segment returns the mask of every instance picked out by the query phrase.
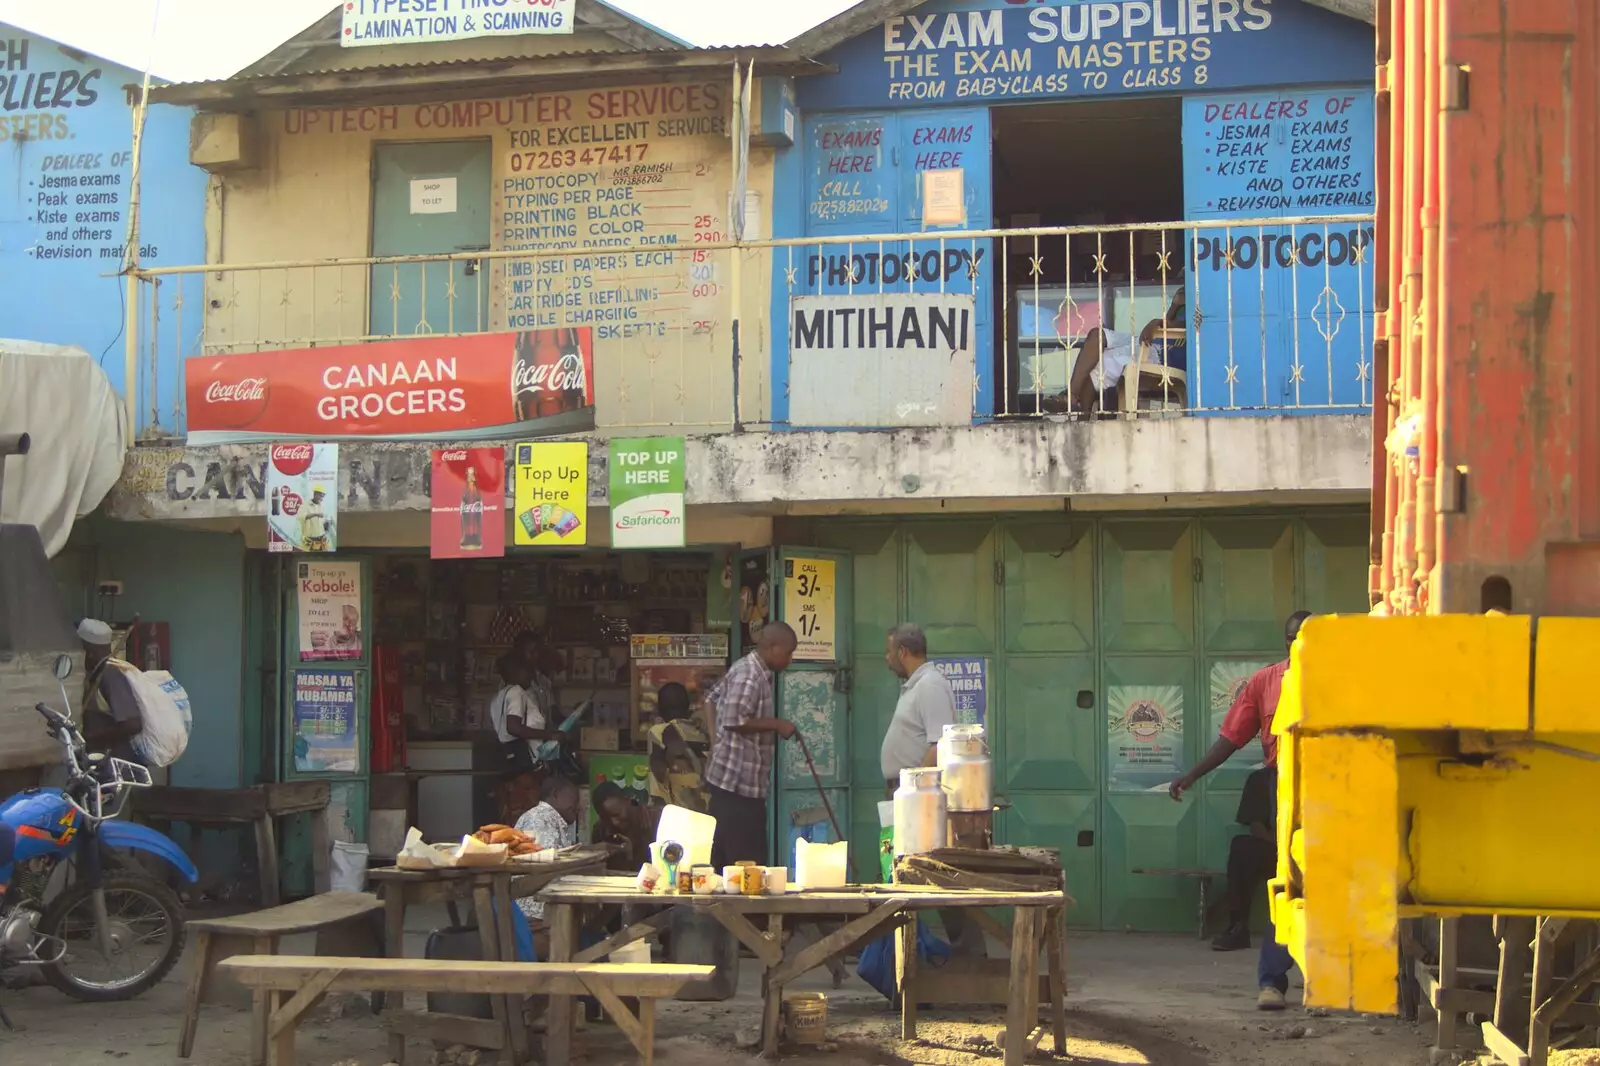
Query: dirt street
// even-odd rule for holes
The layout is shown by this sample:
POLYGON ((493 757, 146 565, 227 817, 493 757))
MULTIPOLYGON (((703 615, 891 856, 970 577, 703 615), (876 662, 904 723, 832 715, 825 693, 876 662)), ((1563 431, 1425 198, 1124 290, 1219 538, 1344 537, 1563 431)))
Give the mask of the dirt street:
MULTIPOLYGON (((1421 1066, 1428 1062, 1424 1032, 1390 1018, 1314 1014, 1295 1007, 1279 1015, 1254 1010, 1254 951, 1219 954, 1193 939, 1114 934, 1075 935, 1069 942, 1068 1057, 1055 1061, 1162 1066, 1421 1066)), ((186 965, 140 1001, 102 1006, 78 1004, 45 987, 0 993, 0 1000, 24 1032, 0 1034, 0 1062, 44 1066, 173 1066, 186 965)), ((829 1048, 785 1057, 799 1066, 826 1060, 833 1066, 1000 1066, 1001 1012, 925 1011, 918 1041, 899 1041, 898 1016, 851 972, 847 986, 829 994, 829 1048)), ((661 1010, 657 1061, 663 1066, 753 1066, 757 1060, 738 1046, 739 1039, 760 1017, 755 965, 745 960, 739 998, 723 1003, 667 1003, 661 1010)), ((386 1061, 386 1041, 369 1012, 333 1006, 301 1030, 299 1045, 302 1066, 379 1066, 386 1061)), ((195 1066, 246 1066, 247 1015, 240 1010, 219 1006, 204 1009, 194 1059, 195 1066)), ((581 1032, 578 1047, 592 1066, 635 1061, 616 1030, 604 1025, 581 1032)), ((826 970, 792 987, 829 990, 826 970)), ((428 1050, 413 1044, 411 1062, 428 1062, 428 1050)), ((424 934, 428 926, 419 921, 412 934, 424 934)), ((290 942, 284 951, 310 949, 290 942)))

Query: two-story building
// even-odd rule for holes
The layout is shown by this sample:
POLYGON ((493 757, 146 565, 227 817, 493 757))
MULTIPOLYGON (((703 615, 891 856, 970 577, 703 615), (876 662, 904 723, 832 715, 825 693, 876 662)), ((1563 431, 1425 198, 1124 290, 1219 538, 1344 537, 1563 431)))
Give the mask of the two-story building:
MULTIPOLYGON (((141 610, 146 620, 163 619, 181 595, 145 557, 155 551, 211 551, 217 539, 147 526, 107 523, 90 514, 117 480, 123 451, 136 430, 162 425, 170 432, 182 382, 176 362, 158 363, 153 352, 126 343, 130 320, 125 266, 134 210, 140 216, 134 258, 146 265, 185 264, 203 259, 205 175, 187 162, 191 109, 164 104, 139 107, 145 73, 8 24, 0 25, 0 293, 0 433, 29 432, 34 446, 29 457, 6 460, 4 521, 36 525, 53 563, 65 613, 73 623, 88 614, 127 624, 141 610), (96 596, 98 578, 122 577, 123 596, 96 596)), ((173 781, 205 781, 207 752, 231 760, 237 748, 236 674, 206 675, 204 664, 238 644, 243 623, 225 613, 211 628, 195 626, 176 633, 178 658, 194 664, 197 705, 227 707, 216 731, 197 741, 197 757, 173 771, 173 781)), ((0 794, 14 783, 32 783, 40 760, 54 761, 60 753, 31 720, 29 737, 0 737, 0 794)), ((167 317, 165 325, 197 340, 200 323, 194 307, 186 324, 167 317)), ((160 639, 145 642, 164 665, 170 662, 173 643, 160 639)))
MULTIPOLYGON (((880 655, 886 629, 905 619, 925 626, 935 655, 958 660, 965 706, 986 721, 996 760, 1000 839, 1060 847, 1083 926, 1177 928, 1191 920, 1193 887, 1130 871, 1219 864, 1250 752, 1178 806, 1161 787, 1200 755, 1242 678, 1282 655, 1281 622, 1294 608, 1364 610, 1371 363, 1374 355, 1372 26, 1304 0, 863 3, 783 47, 695 50, 592 0, 577 0, 567 32, 466 36, 464 24, 415 27, 329 17, 235 79, 164 88, 158 97, 197 109, 192 158, 210 173, 205 262, 144 272, 147 285, 204 313, 198 343, 172 351, 185 380, 184 443, 135 451, 113 517, 244 541, 243 760, 264 775, 332 774, 351 835, 363 836, 397 754, 367 715, 404 723, 409 759, 470 761, 497 655, 524 624, 544 633, 565 707, 593 695, 597 746, 636 739, 654 684, 617 643, 631 633, 741 633, 767 616, 822 618, 809 658, 780 682, 782 712, 801 722, 862 864, 876 847, 882 734, 896 691, 880 655), (355 673, 348 759, 319 766, 296 757, 296 685, 319 662, 297 566, 268 548, 267 446, 290 439, 338 443, 338 560, 355 564, 345 668, 355 673), (583 550, 512 549, 502 562, 430 561, 430 489, 440 445, 514 445, 538 438, 589 443, 583 550), (686 546, 676 553, 610 551, 607 440, 686 436, 686 546), (820 603, 789 572, 832 573, 820 603), (559 395, 516 399, 567 365, 559 395)), ((775 808, 780 840, 815 799, 804 764, 784 757, 775 808)), ((171 342, 146 316, 139 344, 171 342)))

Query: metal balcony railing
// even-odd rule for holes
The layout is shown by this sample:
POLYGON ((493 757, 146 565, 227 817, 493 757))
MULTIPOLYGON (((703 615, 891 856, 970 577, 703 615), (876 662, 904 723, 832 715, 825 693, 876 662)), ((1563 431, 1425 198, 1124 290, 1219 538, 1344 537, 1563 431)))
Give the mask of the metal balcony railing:
POLYGON ((170 435, 184 426, 182 360, 192 357, 577 326, 593 329, 595 418, 602 432, 667 428, 695 433, 765 427, 830 428, 961 424, 996 419, 1208 416, 1359 411, 1372 404, 1373 220, 1369 215, 870 235, 842 232, 802 238, 734 242, 704 226, 686 244, 465 252, 447 255, 168 267, 140 270, 127 355, 135 375, 142 435, 170 435))

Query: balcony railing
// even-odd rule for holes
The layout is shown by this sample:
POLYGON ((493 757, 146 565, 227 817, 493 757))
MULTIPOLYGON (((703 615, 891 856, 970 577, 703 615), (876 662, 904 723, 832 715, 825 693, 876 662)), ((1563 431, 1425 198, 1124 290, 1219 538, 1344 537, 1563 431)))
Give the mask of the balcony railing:
POLYGON ((456 253, 447 255, 168 267, 140 271, 128 356, 136 365, 141 434, 170 435, 185 426, 182 360, 420 337, 446 338, 567 328, 592 331, 595 422, 603 432, 671 427, 690 432, 776 427, 813 428, 951 425, 998 419, 1208 416, 1358 411, 1372 404, 1373 222, 1369 215, 1234 221, 826 236, 737 242, 698 229, 699 243, 456 253))

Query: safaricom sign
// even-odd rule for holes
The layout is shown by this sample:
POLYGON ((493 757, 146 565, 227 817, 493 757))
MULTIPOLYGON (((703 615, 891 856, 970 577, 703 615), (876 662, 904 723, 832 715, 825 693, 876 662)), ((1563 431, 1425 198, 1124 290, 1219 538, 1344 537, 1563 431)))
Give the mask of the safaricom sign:
POLYGON ((798 88, 806 109, 925 103, 930 105, 1148 92, 1186 92, 1316 82, 1334 84, 1370 81, 1371 26, 1294 0, 1121 0, 1117 2, 1074 2, 1070 0, 987 0, 984 10, 916 11, 884 20, 880 32, 865 34, 828 53, 839 74, 807 79, 798 88))

